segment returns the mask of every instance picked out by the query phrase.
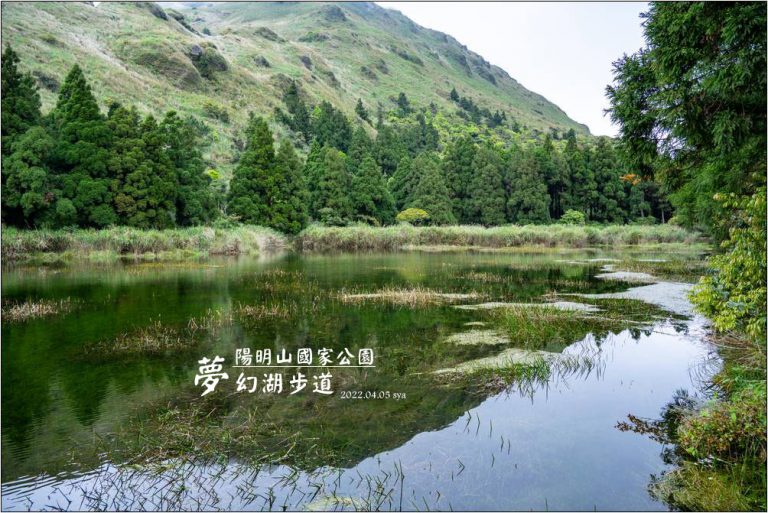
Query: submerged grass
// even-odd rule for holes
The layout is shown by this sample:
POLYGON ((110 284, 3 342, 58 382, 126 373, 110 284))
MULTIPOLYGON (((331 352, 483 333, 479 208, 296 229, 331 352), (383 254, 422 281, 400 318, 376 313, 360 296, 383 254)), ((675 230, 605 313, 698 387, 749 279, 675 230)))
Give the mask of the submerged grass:
POLYGON ((297 248, 309 251, 320 251, 399 250, 407 246, 417 246, 438 247, 443 246, 473 248, 479 247, 494 248, 529 246, 560 247, 582 247, 606 245, 632 245, 662 243, 693 243, 701 240, 701 236, 677 226, 668 225, 636 226, 613 225, 607 226, 528 225, 524 226, 510 225, 486 228, 481 226, 414 227, 406 224, 386 227, 372 227, 365 225, 342 227, 326 227, 313 224, 297 236, 297 248))
POLYGON ((705 274, 708 268, 708 260, 700 258, 698 259, 680 259, 653 261, 654 260, 624 260, 612 264, 613 268, 619 271, 635 272, 648 274, 664 280, 687 282, 696 282, 699 278, 705 274))
POLYGON ((342 290, 336 296, 339 301, 346 304, 354 304, 376 302, 399 306, 415 308, 432 306, 452 302, 482 298, 481 294, 473 291, 466 293, 448 293, 421 287, 408 288, 386 287, 373 292, 360 292, 348 290, 342 290))
POLYGON ((72 259, 85 258, 100 262, 129 257, 148 260, 170 260, 218 255, 239 255, 284 247, 287 243, 284 236, 268 228, 244 225, 232 228, 193 227, 163 230, 145 230, 126 227, 116 227, 98 230, 86 229, 60 230, 21 230, 4 226, 2 232, 2 258, 6 261, 28 261, 42 263, 72 259))
POLYGON ((54 316, 69 312, 73 307, 73 303, 69 298, 58 300, 33 300, 21 302, 4 302, 2 308, 2 318, 3 322, 21 322, 37 318, 54 316))
POLYGON ((129 333, 124 333, 111 340, 99 342, 85 348, 86 354, 107 355, 114 357, 137 355, 161 355, 170 352, 179 352, 193 348, 197 342, 187 333, 164 325, 158 320, 146 326, 129 333))

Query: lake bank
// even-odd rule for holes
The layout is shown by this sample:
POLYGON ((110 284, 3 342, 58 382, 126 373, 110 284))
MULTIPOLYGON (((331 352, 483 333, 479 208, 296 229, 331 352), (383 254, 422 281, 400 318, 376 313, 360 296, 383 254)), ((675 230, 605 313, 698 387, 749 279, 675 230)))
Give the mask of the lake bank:
POLYGON ((603 226, 535 225, 522 226, 510 225, 486 228, 481 226, 450 226, 416 227, 409 225, 374 227, 363 225, 339 227, 310 226, 295 237, 290 237, 270 229, 256 226, 243 225, 230 228, 197 227, 165 230, 143 230, 126 227, 118 227, 101 230, 80 229, 68 230, 21 230, 4 226, 2 233, 2 257, 5 262, 22 262, 32 264, 46 264, 81 259, 96 261, 112 261, 122 258, 155 261, 167 261, 205 258, 218 255, 239 255, 294 248, 303 252, 353 251, 389 251, 412 250, 437 252, 478 250, 493 251, 531 251, 540 248, 582 248, 596 246, 639 246, 676 244, 680 245, 703 244, 707 241, 698 234, 673 225, 613 225, 603 226))
POLYGON ((162 230, 145 230, 126 227, 117 227, 99 230, 89 229, 57 230, 21 230, 4 226, 2 232, 2 257, 4 262, 21 262, 33 264, 42 264, 81 259, 96 261, 115 261, 121 258, 133 258, 139 260, 158 260, 167 261, 225 255, 257 254, 262 251, 268 251, 285 248, 288 243, 286 237, 276 231, 263 227, 243 225, 231 228, 197 227, 162 230))

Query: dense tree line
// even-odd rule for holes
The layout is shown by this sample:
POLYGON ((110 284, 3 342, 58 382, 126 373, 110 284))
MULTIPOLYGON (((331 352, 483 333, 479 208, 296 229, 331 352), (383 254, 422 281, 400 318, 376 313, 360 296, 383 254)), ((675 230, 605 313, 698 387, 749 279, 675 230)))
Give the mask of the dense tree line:
POLYGON ((106 116, 102 114, 81 69, 76 64, 66 77, 53 110, 44 117, 40 111, 40 99, 31 76, 18 71, 18 56, 8 47, 2 57, 2 149, 3 221, 8 224, 30 227, 63 227, 68 226, 101 227, 118 224, 147 228, 164 228, 208 223, 216 216, 216 199, 200 155, 196 126, 170 111, 159 122, 151 116, 142 118, 136 110, 112 103, 106 116))
MULTIPOLYGON (((266 120, 253 115, 237 140, 239 153, 228 189, 206 166, 201 154, 203 123, 169 111, 160 121, 113 102, 103 116, 81 69, 75 65, 64 82, 55 108, 45 117, 40 112, 40 100, 31 76, 18 71, 18 56, 8 47, 3 56, 3 221, 9 224, 31 227, 101 227, 118 224, 146 228, 163 228, 210 223, 220 216, 230 220, 267 226, 289 233, 298 233, 311 219, 331 226, 360 222, 378 225, 394 223, 398 213, 411 208, 425 211, 433 224, 547 223, 558 220, 569 210, 581 212, 588 221, 603 223, 668 219, 671 210, 657 184, 627 171, 618 159, 611 139, 578 140, 572 130, 563 141, 553 141, 549 136, 504 142, 467 133, 443 142, 433 122, 436 108, 416 108, 404 92, 393 98, 393 109, 387 112, 379 104, 375 130, 363 100, 358 100, 353 121, 329 102, 308 106, 296 83, 289 84, 283 95, 284 108, 276 109, 275 119, 286 126, 307 157, 303 162, 288 137, 277 144, 266 120)), ((486 119, 485 131, 507 121, 504 113, 491 113, 468 100, 464 102, 486 119)))

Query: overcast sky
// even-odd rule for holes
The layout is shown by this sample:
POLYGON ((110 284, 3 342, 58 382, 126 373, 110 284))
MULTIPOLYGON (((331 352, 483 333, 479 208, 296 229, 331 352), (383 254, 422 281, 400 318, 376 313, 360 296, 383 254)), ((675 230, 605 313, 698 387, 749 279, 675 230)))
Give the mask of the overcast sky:
POLYGON ((425 2, 419 3, 397 2, 377 2, 384 7, 397 9, 420 25, 449 34, 493 64, 502 68, 527 88, 542 95, 562 108, 572 119, 588 125, 594 135, 616 135, 616 129, 602 112, 609 105, 604 95, 605 87, 612 81, 611 64, 624 53, 633 53, 643 45, 640 13, 648 8, 646 3, 537 3, 425 2))

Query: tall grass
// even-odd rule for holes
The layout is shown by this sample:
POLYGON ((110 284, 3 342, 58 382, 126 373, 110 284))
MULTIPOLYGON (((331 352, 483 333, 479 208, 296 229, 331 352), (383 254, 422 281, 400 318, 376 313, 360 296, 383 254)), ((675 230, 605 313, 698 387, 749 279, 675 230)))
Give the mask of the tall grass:
POLYGON ((178 256, 203 256, 223 254, 230 255, 252 253, 284 246, 287 242, 284 236, 270 229, 256 226, 240 226, 232 228, 197 227, 163 230, 145 230, 126 227, 117 227, 99 230, 89 229, 59 230, 21 230, 4 226, 2 232, 2 258, 6 261, 26 260, 42 254, 70 254, 75 257, 98 256, 102 259, 105 253, 121 256, 161 255, 166 252, 178 256))
POLYGON ((556 247, 583 247, 609 245, 631 245, 661 243, 690 243, 700 241, 700 236, 677 226, 668 225, 634 226, 624 225, 594 226, 544 225, 528 225, 524 226, 510 225, 486 228, 481 226, 416 227, 406 224, 386 227, 371 227, 363 224, 345 227, 327 227, 311 225, 297 236, 297 247, 302 250, 315 251, 343 250, 348 251, 387 251, 398 250, 408 246, 452 246, 497 248, 531 246, 556 247))

